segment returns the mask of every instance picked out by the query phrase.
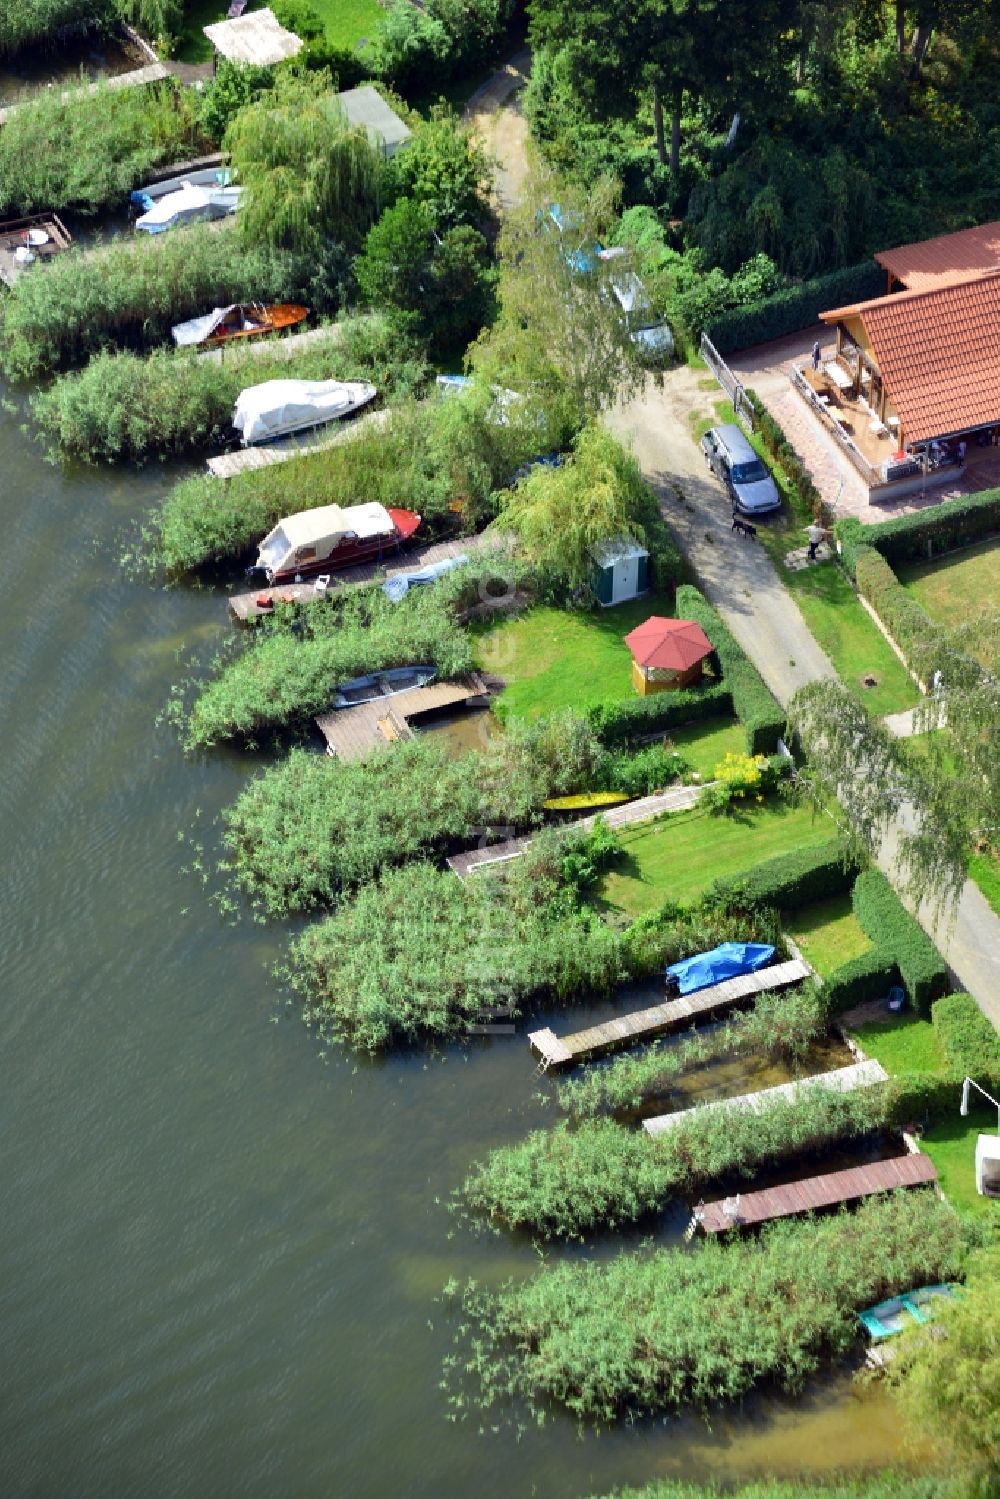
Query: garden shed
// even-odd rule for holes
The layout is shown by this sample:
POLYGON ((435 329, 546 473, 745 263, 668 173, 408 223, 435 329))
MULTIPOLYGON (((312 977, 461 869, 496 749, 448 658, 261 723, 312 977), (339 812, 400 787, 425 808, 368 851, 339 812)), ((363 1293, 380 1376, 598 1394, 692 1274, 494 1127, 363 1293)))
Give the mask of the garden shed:
POLYGON ((666 690, 691 687, 701 680, 703 661, 712 654, 714 647, 697 622, 652 616, 623 639, 633 655, 632 681, 641 697, 666 690))
POLYGON ((341 92, 338 96, 348 122, 352 127, 363 126, 373 145, 382 150, 387 160, 411 140, 411 132, 403 120, 396 114, 373 86, 365 85, 341 92))
POLYGON ((599 603, 604 607, 609 607, 637 598, 649 591, 649 552, 632 538, 624 537, 598 544, 592 552, 595 565, 592 577, 592 589, 599 603))

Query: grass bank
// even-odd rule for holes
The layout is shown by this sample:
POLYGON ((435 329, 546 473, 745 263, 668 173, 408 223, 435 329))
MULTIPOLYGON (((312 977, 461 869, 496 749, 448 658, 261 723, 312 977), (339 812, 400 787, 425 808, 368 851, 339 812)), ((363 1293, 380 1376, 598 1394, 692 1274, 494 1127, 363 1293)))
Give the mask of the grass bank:
MULTIPOLYGON (((948 629, 963 625, 979 617, 996 598, 998 564, 1000 560, 1000 540, 995 538, 933 563, 920 565, 898 564, 894 569, 899 580, 932 619, 948 629)), ((985 650, 977 655, 985 669, 995 671, 1000 665, 1000 660, 985 650)))

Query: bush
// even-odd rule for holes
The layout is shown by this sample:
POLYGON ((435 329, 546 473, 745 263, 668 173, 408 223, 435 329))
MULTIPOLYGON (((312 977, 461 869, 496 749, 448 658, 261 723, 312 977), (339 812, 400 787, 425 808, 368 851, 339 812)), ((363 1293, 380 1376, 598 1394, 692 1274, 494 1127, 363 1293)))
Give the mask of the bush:
POLYGON ((969 994, 961 993, 947 996, 936 1001, 931 1008, 931 1018, 935 1033, 949 1066, 960 1076, 1000 1076, 1000 1036, 969 994))
POLYGON ((720 682, 693 689, 681 689, 677 691, 598 705, 590 709, 587 716, 595 732, 605 745, 613 749, 673 728, 731 714, 733 710, 732 696, 728 685, 720 682))
POLYGON ((707 323, 705 331, 720 353, 724 355, 807 328, 817 323, 821 312, 882 295, 885 288, 885 274, 881 267, 870 260, 802 282, 745 305, 728 309, 707 323))
POLYGON ((627 927, 623 935, 623 957, 630 976, 636 978, 662 974, 666 966, 696 952, 707 951, 725 941, 736 940, 768 943, 781 950, 780 926, 775 912, 767 908, 735 913, 704 902, 687 909, 668 903, 659 909, 640 916, 627 927))
POLYGON ((189 351, 157 351, 148 356, 102 351, 80 373, 63 375, 47 390, 32 397, 31 409, 43 431, 68 455, 91 462, 147 461, 183 454, 230 435, 234 404, 242 388, 278 378, 315 380, 371 378, 383 399, 416 394, 426 375, 426 365, 384 328, 382 341, 374 340, 365 319, 360 326, 350 322, 330 326, 323 338, 286 353, 279 338, 262 347, 228 347, 220 364, 189 351))
POLYGON ((853 885, 858 870, 845 846, 838 838, 824 844, 799 850, 765 861, 739 876, 715 881, 708 893, 708 899, 714 903, 752 907, 766 905, 789 911, 847 892, 853 885))
POLYGON ((855 578, 859 594, 868 602, 902 653, 910 669, 924 682, 929 684, 944 638, 944 632, 929 617, 915 598, 899 582, 895 574, 880 552, 871 547, 864 546, 857 549, 855 557, 855 578))
POLYGON ((41 276, 20 276, 0 307, 0 360, 9 379, 24 380, 82 362, 104 347, 148 348, 169 339, 171 325, 217 307, 248 300, 276 301, 301 299, 303 266, 290 257, 263 250, 248 250, 229 226, 196 225, 152 238, 122 239, 94 251, 71 251, 54 259, 41 276))
POLYGON ((895 960, 886 949, 876 946, 843 963, 823 980, 823 993, 831 1016, 871 1000, 885 998, 892 987, 900 983, 900 970, 895 960))
POLYGON ((0 56, 15 53, 25 47, 53 41, 62 34, 106 26, 114 14, 112 0, 16 0, 16 3, 6 3, 0 11, 0 56))
POLYGON ((879 870, 869 869, 859 875, 851 896, 856 917, 867 936, 884 953, 890 954, 897 964, 911 1004, 920 1014, 929 1014, 931 1002, 947 992, 949 980, 946 967, 938 952, 917 921, 906 911, 889 882, 879 870))
MULTIPOLYGON (((40 93, 17 108, 0 131, 0 218, 43 210, 58 212, 72 207, 87 214, 109 206, 125 208, 129 194, 157 165, 195 156, 210 145, 196 120, 191 102, 196 96, 167 82, 137 89, 113 89, 101 84, 94 93, 63 100, 60 89, 40 93)), ((50 280, 50 276, 20 278, 18 285, 50 280)), ((58 270, 67 257, 59 257, 46 271, 58 270)), ((2 11, 18 8, 4 4, 2 11)))
POLYGON ((621 753, 606 756, 597 774, 598 781, 609 789, 633 797, 645 796, 671 785, 688 767, 680 753, 661 744, 651 744, 633 754, 621 753))
POLYGON ((869 526, 852 517, 837 522, 836 533, 843 546, 843 562, 853 574, 860 546, 871 546, 881 553, 890 566, 907 561, 926 561, 934 555, 969 544, 1000 529, 1000 488, 940 502, 930 507, 869 526))
POLYGON ((756 1237, 704 1244, 695 1252, 679 1249, 623 1253, 612 1261, 567 1259, 490 1292, 471 1281, 463 1296, 459 1352, 446 1362, 454 1408, 525 1400, 540 1419, 554 1400, 583 1420, 603 1421, 695 1403, 707 1407, 743 1396, 761 1381, 773 1380, 786 1390, 798 1390, 825 1357, 845 1354, 858 1339, 857 1309, 910 1285, 952 1278, 963 1270, 968 1235, 949 1206, 929 1193, 910 1192, 863 1203, 857 1210, 811 1221, 773 1224, 756 1237), (463 1386, 469 1376, 477 1382, 472 1393, 463 1386))
POLYGON ((772 461, 782 470, 788 482, 792 507, 798 510, 803 517, 825 518, 822 498, 811 476, 781 427, 772 416, 759 396, 749 388, 747 392, 756 409, 754 430, 772 461))
POLYGON ((718 816, 729 812, 749 798, 761 803, 766 792, 774 790, 780 777, 782 757, 774 757, 776 764, 763 755, 753 756, 728 752, 722 761, 714 767, 714 780, 704 787, 699 797, 699 804, 718 816))
POLYGON ((683 585, 677 589, 677 617, 694 619, 702 627, 712 644, 720 665, 724 685, 728 687, 732 697, 733 709, 744 725, 747 754, 773 754, 784 728, 785 716, 784 711, 716 612, 700 592, 690 585, 683 585))
POLYGON ((373 1051, 401 1042, 451 1039, 487 1025, 492 1017, 514 1018, 526 1002, 543 994, 563 1000, 579 990, 602 992, 618 979, 617 938, 600 922, 570 911, 561 899, 560 856, 556 845, 532 852, 499 874, 481 873, 465 881, 421 863, 387 873, 341 904, 335 914, 305 930, 292 944, 289 978, 325 1039, 373 1051))
POLYGON ((476 224, 488 214, 488 191, 492 176, 490 161, 478 139, 472 136, 453 112, 441 106, 434 106, 429 119, 414 121, 413 137, 405 150, 397 153, 386 166, 384 189, 389 202, 401 197, 413 198, 425 205, 437 230, 441 232, 461 224, 476 224))

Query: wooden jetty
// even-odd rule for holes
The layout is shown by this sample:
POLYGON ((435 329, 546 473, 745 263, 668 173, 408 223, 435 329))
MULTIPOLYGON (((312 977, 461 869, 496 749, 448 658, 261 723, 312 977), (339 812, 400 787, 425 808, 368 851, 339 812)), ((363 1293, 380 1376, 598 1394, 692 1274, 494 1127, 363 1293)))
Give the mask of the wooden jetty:
POLYGON ((561 1038, 556 1037, 549 1028, 528 1034, 529 1043, 542 1059, 543 1068, 573 1063, 586 1056, 597 1056, 622 1046, 649 1039, 688 1021, 713 1017, 744 1000, 763 992, 773 992, 790 986, 808 977, 810 970, 800 959, 777 964, 709 986, 690 995, 666 1001, 662 1004, 617 1017, 610 1021, 561 1038))
POLYGON ((666 1133, 691 1115, 709 1110, 720 1111, 738 1110, 758 1113, 772 1101, 781 1098, 792 1102, 819 1088, 846 1092, 886 1081, 888 1076, 881 1064, 873 1059, 858 1063, 756 1092, 712 1101, 692 1108, 650 1118, 643 1121, 643 1128, 652 1138, 666 1133))
POLYGON ((937 1181, 936 1169, 928 1156, 918 1152, 836 1171, 700 1205, 694 1211, 690 1227, 713 1235, 741 1227, 753 1227, 770 1220, 809 1212, 855 1201, 876 1193, 931 1184, 937 1181))
POLYGON ((390 743, 412 736, 411 720, 445 708, 486 706, 489 691, 483 679, 473 672, 465 680, 450 682, 435 682, 318 716, 315 721, 326 740, 328 753, 344 760, 358 758, 380 744, 390 743))
MULTIPOLYGON (((332 447, 341 442, 363 435, 374 427, 380 427, 388 418, 388 407, 346 421, 334 422, 266 444, 248 447, 217 455, 207 460, 208 471, 215 476, 227 480, 239 474, 270 467, 332 447)), ((264 344, 270 350, 293 341, 289 338, 264 344)), ((305 339, 321 330, 309 330, 297 337, 305 339)))
MULTIPOLYGON (((394 565, 387 567, 384 561, 361 564, 331 578, 329 594, 368 584, 378 579, 389 578, 451 558, 492 548, 503 550, 503 542, 482 534, 421 547, 412 547, 399 553, 394 565)), ((238 622, 245 623, 273 612, 258 605, 257 599, 262 597, 308 605, 325 595, 317 592, 314 581, 265 587, 232 596, 229 601, 230 612, 238 622)))
MULTIPOLYGON (((570 826, 574 832, 589 830, 600 815, 608 827, 620 827, 647 820, 667 812, 685 810, 695 805, 702 786, 674 788, 602 810, 574 821, 570 826)), ((505 862, 523 854, 530 845, 532 838, 528 835, 465 851, 446 860, 451 870, 461 878, 490 866, 505 862)))
MULTIPOLYGON (((139 87, 164 80, 171 76, 170 69, 161 62, 155 61, 133 71, 106 77, 98 83, 93 83, 80 88, 64 90, 61 96, 64 102, 96 93, 100 87, 115 90, 132 87, 139 87)), ((14 104, 0 109, 0 126, 4 125, 7 121, 22 105, 14 104)))
POLYGON ((44 244, 30 247, 35 259, 33 263, 40 264, 49 260, 72 244, 72 236, 56 213, 39 213, 29 216, 0 222, 0 281, 12 288, 16 280, 27 268, 16 257, 15 252, 19 249, 28 247, 27 236, 33 230, 41 230, 49 237, 44 244))

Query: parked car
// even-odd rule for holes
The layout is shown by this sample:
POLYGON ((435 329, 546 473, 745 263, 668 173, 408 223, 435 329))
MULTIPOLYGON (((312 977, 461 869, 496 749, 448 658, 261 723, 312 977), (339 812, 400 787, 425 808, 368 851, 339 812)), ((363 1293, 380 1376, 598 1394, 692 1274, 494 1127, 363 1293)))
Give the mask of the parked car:
POLYGON ((640 278, 631 269, 617 274, 613 272, 610 279, 611 290, 624 318, 632 342, 637 348, 644 363, 662 365, 674 353, 674 340, 670 327, 654 310, 647 290, 640 278))
POLYGON ((756 515, 780 509, 780 495, 768 469, 755 452, 743 430, 735 424, 728 424, 708 430, 700 442, 708 465, 729 491, 734 510, 746 515, 756 515))

